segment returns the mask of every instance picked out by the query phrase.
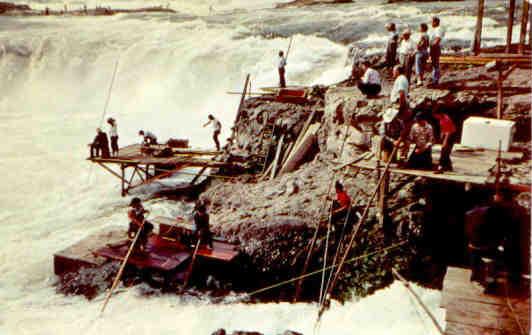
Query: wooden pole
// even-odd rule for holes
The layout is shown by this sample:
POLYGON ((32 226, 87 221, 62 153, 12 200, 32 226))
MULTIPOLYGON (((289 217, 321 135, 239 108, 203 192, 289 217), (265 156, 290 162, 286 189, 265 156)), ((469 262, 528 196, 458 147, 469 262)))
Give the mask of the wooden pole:
POLYGON ((478 55, 480 53, 481 45, 481 39, 483 23, 484 7, 484 0, 478 0, 477 22, 476 25, 475 36, 474 40, 473 49, 474 54, 478 55))
POLYGON ((121 194, 123 198, 126 194, 125 189, 125 171, 124 164, 121 164, 121 194))
POLYGON ((502 70, 498 70, 497 87, 497 117, 498 119, 502 119, 503 107, 503 80, 504 82, 502 70))
POLYGON ((519 48, 519 52, 520 54, 524 54, 526 41, 527 28, 529 16, 529 11, 530 5, 529 0, 524 0, 523 3, 521 22, 520 33, 519 48))
POLYGON ((276 173, 277 171, 278 163, 280 156, 280 155, 284 141, 284 134, 280 137, 276 152, 274 160, 272 163, 272 168, 270 176, 270 180, 274 178, 275 178, 276 173))
POLYGON ((116 277, 115 277, 114 281, 101 309, 100 314, 103 314, 104 311, 114 290, 118 284, 119 281, 122 275, 128 260, 140 235, 141 232, 146 221, 146 219, 144 219, 134 238, 124 259, 123 260, 116 277))
POLYGON ((188 283, 190 279, 194 264, 196 259, 200 244, 201 244, 201 240, 199 237, 195 247, 189 268, 187 270, 184 280, 183 285, 181 288, 180 292, 183 292, 188 285, 188 283))
POLYGON ((509 0, 509 10, 507 26, 506 50, 506 54, 511 52, 512 38, 514 19, 515 7, 516 1, 514 0, 509 0))
POLYGON ((234 139, 235 135, 235 132, 237 124, 240 118, 240 116, 244 103, 249 83, 250 79, 250 74, 247 74, 245 81, 243 90, 235 119, 234 124, 233 133, 232 131, 231 139, 234 139))

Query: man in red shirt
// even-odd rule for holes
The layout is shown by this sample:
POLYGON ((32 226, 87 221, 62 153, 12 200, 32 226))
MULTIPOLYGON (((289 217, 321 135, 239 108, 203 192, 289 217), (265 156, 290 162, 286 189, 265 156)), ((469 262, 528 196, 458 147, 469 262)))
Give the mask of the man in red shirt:
POLYGON ((442 141, 442 145, 440 159, 438 168, 436 172, 438 173, 442 173, 445 171, 453 171, 452 164, 450 157, 454 144, 456 140, 456 134, 457 130, 455 125, 451 118, 447 114, 443 113, 437 108, 433 112, 433 117, 439 121, 440 131, 440 137, 442 141))
POLYGON ((340 181, 336 181, 335 186, 336 195, 336 199, 333 203, 332 214, 332 221, 338 221, 346 216, 349 211, 351 204, 351 199, 347 193, 346 193, 342 184, 340 181))

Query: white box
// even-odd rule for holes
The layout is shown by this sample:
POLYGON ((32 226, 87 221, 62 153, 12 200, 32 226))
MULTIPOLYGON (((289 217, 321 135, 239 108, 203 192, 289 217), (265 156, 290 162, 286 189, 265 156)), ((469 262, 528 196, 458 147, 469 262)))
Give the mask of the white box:
POLYGON ((462 132, 462 145, 474 148, 481 148, 494 150, 498 150, 499 146, 499 142, 501 142, 501 150, 508 151, 512 143, 515 129, 515 122, 512 121, 480 117, 470 117, 464 121, 462 132))

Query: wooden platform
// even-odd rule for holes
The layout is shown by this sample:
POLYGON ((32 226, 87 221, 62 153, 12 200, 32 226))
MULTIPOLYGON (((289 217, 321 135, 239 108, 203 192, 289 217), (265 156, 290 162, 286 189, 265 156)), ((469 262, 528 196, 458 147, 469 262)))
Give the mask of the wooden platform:
MULTIPOLYGON (((433 171, 425 170, 418 170, 403 168, 399 168, 396 164, 392 164, 390 171, 394 173, 456 182, 478 184, 483 185, 495 182, 490 174, 489 170, 496 165, 497 152, 490 150, 474 150, 459 146, 455 146, 451 158, 453 165, 454 171, 441 174, 437 174, 433 171)), ((527 173, 522 176, 516 175, 509 178, 506 186, 513 189, 522 190, 530 190, 530 180, 527 173)), ((369 160, 363 160, 351 166, 355 167, 374 170, 377 166, 377 160, 373 158, 369 160)), ((523 153, 503 152, 501 158, 505 161, 518 161, 522 159, 523 153)), ((440 156, 441 148, 440 144, 433 147, 433 162, 437 163, 440 156)), ((515 165, 508 165, 509 167, 518 168, 523 168, 529 172, 529 162, 522 162, 515 165)), ((385 165, 381 162, 380 166, 382 169, 385 165)))
POLYGON ((147 148, 152 152, 149 154, 144 153, 146 147, 140 144, 133 144, 120 149, 118 157, 101 158, 103 157, 88 158, 88 160, 98 165, 114 176, 120 179, 121 183, 121 193, 123 197, 132 189, 162 179, 167 178, 179 172, 185 168, 197 167, 201 169, 188 185, 181 186, 179 190, 193 189, 200 176, 204 174, 207 169, 214 168, 234 167, 236 163, 229 163, 212 160, 213 158, 222 152, 216 151, 200 150, 173 148, 169 157, 157 157, 163 149, 168 148, 166 145, 151 145, 147 148), (114 167, 118 166, 118 171, 114 167), (128 170, 133 172, 127 173, 128 170))
POLYGON ((107 244, 111 244, 116 243, 126 238, 126 232, 123 228, 117 227, 113 227, 89 236, 67 248, 54 254, 54 273, 57 275, 61 275, 68 272, 74 272, 83 267, 98 267, 107 262, 107 259, 102 257, 96 256, 93 252, 107 244))
POLYGON ((530 334, 530 292, 526 289, 508 288, 508 299, 505 288, 501 288, 499 294, 495 295, 483 294, 484 288, 478 284, 470 281, 471 271, 467 269, 448 267, 443 286, 441 307, 446 309, 446 335, 498 335, 521 334, 524 329, 524 334, 530 334))

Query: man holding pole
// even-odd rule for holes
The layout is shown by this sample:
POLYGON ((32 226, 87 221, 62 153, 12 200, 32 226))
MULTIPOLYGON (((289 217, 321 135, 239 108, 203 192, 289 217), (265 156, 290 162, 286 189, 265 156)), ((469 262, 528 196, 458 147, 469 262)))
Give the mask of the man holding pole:
POLYGON ((138 238, 138 243, 134 246, 134 250, 142 252, 144 251, 148 240, 148 236, 149 236, 153 229, 153 225, 149 222, 146 221, 144 214, 150 213, 146 210, 145 210, 139 198, 135 197, 130 203, 130 209, 128 212, 128 217, 130 220, 128 232, 128 235, 132 240, 136 235, 139 229, 142 229, 138 238))

